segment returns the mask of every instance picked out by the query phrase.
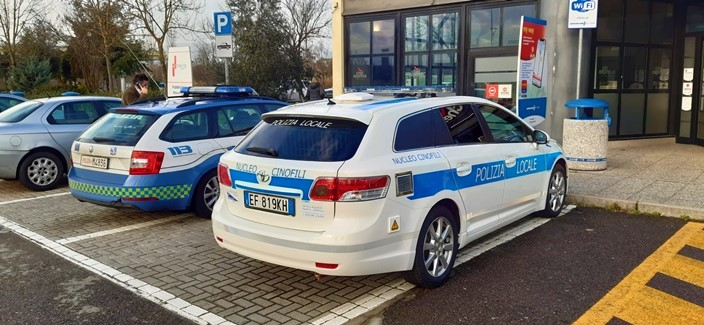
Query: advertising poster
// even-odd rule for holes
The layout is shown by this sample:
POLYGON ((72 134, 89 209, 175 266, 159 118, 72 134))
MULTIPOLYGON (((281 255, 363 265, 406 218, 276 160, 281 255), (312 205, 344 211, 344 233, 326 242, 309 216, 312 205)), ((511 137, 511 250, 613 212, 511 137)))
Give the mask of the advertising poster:
POLYGON ((167 95, 170 97, 183 95, 180 91, 181 87, 192 86, 192 74, 190 50, 189 47, 170 47, 168 50, 167 84, 167 95))
POLYGON ((522 16, 519 42, 517 94, 518 108, 518 115, 531 125, 535 126, 543 122, 546 117, 547 107, 547 79, 548 75, 546 58, 547 46, 545 37, 545 33, 547 22, 544 20, 522 16))

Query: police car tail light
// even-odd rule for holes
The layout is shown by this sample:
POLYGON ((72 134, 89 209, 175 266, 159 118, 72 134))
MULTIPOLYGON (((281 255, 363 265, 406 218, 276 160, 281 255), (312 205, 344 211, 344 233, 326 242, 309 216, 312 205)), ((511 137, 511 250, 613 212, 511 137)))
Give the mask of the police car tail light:
POLYGON ((389 176, 374 176, 376 177, 354 178, 318 178, 312 187, 310 193, 310 199, 320 201, 338 201, 342 202, 363 201, 377 199, 385 197, 388 190, 389 176))
POLYGON ((138 151, 133 151, 131 157, 129 175, 140 175, 155 174, 159 173, 163 160, 164 156, 164 152, 138 151))
POLYGON ((229 168, 226 164, 219 163, 218 168, 218 173, 219 183, 222 185, 230 187, 232 186, 232 182, 229 173, 229 168))

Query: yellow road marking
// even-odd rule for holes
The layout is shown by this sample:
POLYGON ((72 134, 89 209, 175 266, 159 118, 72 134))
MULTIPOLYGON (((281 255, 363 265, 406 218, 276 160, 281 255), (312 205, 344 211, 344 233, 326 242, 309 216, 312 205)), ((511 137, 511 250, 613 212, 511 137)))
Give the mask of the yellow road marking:
POLYGON ((629 323, 641 325, 651 324, 655 325, 674 324, 702 324, 704 321, 704 308, 658 290, 646 286, 639 289, 637 299, 632 299, 626 307, 615 316, 629 323))
POLYGON ((689 245, 700 249, 704 249, 704 231, 694 237, 688 244, 689 245))
POLYGON ((704 290, 704 262, 680 255, 677 255, 659 271, 662 273, 672 277, 698 286, 704 290))
MULTIPOLYGON (((606 324, 610 319, 616 315, 620 318, 626 320, 620 316, 625 316, 623 312, 628 309, 630 305, 642 298, 639 294, 645 286, 648 281, 668 263, 672 260, 675 255, 687 244, 692 244, 689 242, 703 230, 704 224, 691 222, 685 225, 658 249, 648 257, 600 300, 578 319, 574 324, 606 324)), ((698 321, 693 323, 704 324, 704 309, 696 316, 698 321)), ((660 311, 665 312, 671 307, 664 307, 660 311)), ((673 304, 672 308, 678 307, 673 304)), ((662 300, 667 302, 670 300, 662 300)))

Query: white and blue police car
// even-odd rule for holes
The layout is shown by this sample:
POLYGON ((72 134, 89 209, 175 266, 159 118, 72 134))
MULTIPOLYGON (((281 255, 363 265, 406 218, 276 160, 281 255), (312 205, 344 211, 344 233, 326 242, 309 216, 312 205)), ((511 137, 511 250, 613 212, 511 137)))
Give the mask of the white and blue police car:
POLYGON ((111 109, 109 113, 86 129, 73 143, 71 152, 72 164, 68 177, 71 194, 79 200, 114 207, 134 207, 145 211, 193 209, 199 216, 210 217, 213 205, 219 195, 216 170, 219 158, 225 151, 234 147, 259 122, 261 114, 281 108, 288 104, 267 97, 259 96, 249 87, 220 86, 216 87, 184 87, 182 97, 145 101, 128 106, 111 109))
POLYGON ((212 220, 215 239, 220 246, 240 254, 271 263, 310 271, 322 275, 353 276, 405 270, 408 281, 423 287, 437 287, 446 281, 453 267, 458 249, 486 234, 535 212, 550 217, 556 217, 562 210, 567 190, 566 160, 559 145, 543 131, 534 129, 506 108, 485 99, 461 96, 415 98, 381 98, 372 94, 359 92, 344 94, 333 99, 300 104, 264 114, 263 120, 234 150, 222 155, 218 169, 221 197, 214 206, 212 220))

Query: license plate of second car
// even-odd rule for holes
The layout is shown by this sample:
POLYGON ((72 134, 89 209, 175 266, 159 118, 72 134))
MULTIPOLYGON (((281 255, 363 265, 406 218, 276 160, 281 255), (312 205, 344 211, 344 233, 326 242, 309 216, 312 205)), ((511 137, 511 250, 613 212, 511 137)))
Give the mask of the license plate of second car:
POLYGON ((244 192, 245 200, 245 207, 268 211, 288 215, 295 215, 294 200, 287 198, 246 191, 244 192))
POLYGON ((89 156, 83 155, 81 158, 81 165, 105 169, 109 168, 108 167, 108 158, 103 157, 99 157, 89 156))

